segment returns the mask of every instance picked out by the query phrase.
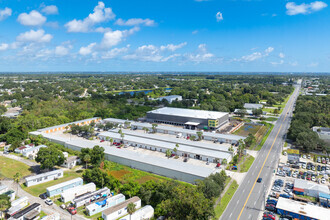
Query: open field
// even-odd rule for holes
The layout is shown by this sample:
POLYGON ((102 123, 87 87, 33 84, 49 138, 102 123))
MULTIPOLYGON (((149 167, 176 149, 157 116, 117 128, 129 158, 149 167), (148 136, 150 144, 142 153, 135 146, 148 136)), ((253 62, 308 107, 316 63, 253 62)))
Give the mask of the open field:
POLYGON ((31 194, 34 196, 38 196, 41 194, 46 192, 46 188, 75 178, 80 177, 82 176, 82 172, 78 172, 70 171, 68 172, 64 172, 64 174, 63 178, 62 178, 44 183, 29 187, 27 187, 23 184, 21 185, 22 187, 22 189, 31 194))
POLYGON ((243 136, 248 136, 249 133, 252 133, 250 134, 255 135, 262 126, 261 125, 245 124, 243 126, 233 133, 233 134, 243 136))
POLYGON ((0 157, 0 176, 3 176, 7 178, 13 178, 16 173, 18 172, 22 174, 22 177, 27 176, 31 174, 31 171, 29 166, 21 162, 8 158, 1 156, 0 157))
POLYGON ((133 169, 123 165, 109 161, 107 166, 104 168, 107 173, 113 176, 120 181, 120 182, 125 183, 132 181, 136 181, 140 184, 142 184, 150 180, 161 181, 166 180, 170 180, 172 179, 166 177, 160 176, 146 172, 135 169, 133 169))
POLYGON ((256 150, 260 150, 264 144, 271 132, 274 126, 273 124, 268 124, 266 125, 268 130, 268 131, 266 135, 264 135, 260 143, 255 149, 256 150))
POLYGON ((238 187, 239 186, 235 180, 231 183, 231 184, 224 196, 221 199, 221 200, 215 208, 215 218, 213 219, 219 219, 220 217, 223 213, 231 199, 236 191, 238 187))

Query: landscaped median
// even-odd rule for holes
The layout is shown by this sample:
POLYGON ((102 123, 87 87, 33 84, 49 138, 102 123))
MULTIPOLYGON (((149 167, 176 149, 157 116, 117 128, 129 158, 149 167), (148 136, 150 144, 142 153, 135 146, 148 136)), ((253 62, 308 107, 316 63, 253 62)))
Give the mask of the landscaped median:
POLYGON ((243 172, 247 172, 250 168, 253 163, 255 158, 253 156, 249 155, 245 155, 244 158, 241 159, 241 163, 239 164, 240 168, 240 172, 242 173, 243 172))
POLYGON ((215 218, 213 219, 219 219, 221 215, 222 215, 230 201, 236 191, 238 187, 239 186, 235 180, 233 180, 233 181, 224 195, 221 199, 221 200, 217 205, 215 208, 215 218))

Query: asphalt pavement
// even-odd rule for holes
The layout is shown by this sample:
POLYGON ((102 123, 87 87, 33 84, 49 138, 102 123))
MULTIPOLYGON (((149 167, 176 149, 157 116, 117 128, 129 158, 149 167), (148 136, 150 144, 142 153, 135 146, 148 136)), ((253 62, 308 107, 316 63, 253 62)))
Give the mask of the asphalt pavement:
POLYGON ((294 91, 283 110, 283 111, 279 118, 275 124, 273 129, 263 146, 253 164, 228 205, 225 211, 220 218, 222 220, 232 220, 236 219, 247 220, 255 220, 259 218, 260 213, 264 211, 265 201, 267 197, 266 193, 271 184, 271 180, 278 163, 288 128, 289 128, 294 104, 299 94, 300 85, 296 85, 294 91), (262 182, 257 184, 256 180, 260 177, 262 178, 262 182))

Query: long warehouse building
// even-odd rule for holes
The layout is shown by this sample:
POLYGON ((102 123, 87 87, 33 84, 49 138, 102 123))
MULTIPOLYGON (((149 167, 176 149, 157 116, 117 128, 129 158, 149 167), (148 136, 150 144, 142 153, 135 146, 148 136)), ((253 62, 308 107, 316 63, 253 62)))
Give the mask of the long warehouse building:
MULTIPOLYGON (((241 138, 243 141, 246 137, 241 136, 237 135, 227 134, 214 133, 205 131, 202 131, 202 138, 203 140, 214 141, 221 143, 237 144, 241 138)), ((157 134, 158 133, 162 133, 172 135, 176 135, 180 134, 185 138, 193 136, 198 137, 197 131, 196 130, 186 129, 179 127, 169 126, 165 126, 160 124, 154 128, 157 134)), ((153 131, 152 124, 143 122, 138 122, 120 119, 112 118, 102 119, 103 124, 108 122, 117 125, 123 126, 124 128, 131 127, 132 130, 142 130, 146 127, 149 131, 153 131)))
POLYGON ((213 130, 218 128, 225 124, 229 119, 229 114, 226 112, 221 112, 200 110, 179 108, 163 107, 165 108, 161 108, 147 112, 146 117, 148 122, 155 123, 161 123, 174 125, 181 126, 185 126, 186 128, 193 129, 197 128, 204 129, 209 129, 213 130))
MULTIPOLYGON (((125 134, 123 139, 121 136, 121 134, 112 132, 103 132, 99 134, 99 138, 105 141, 107 137, 112 139, 116 142, 121 142, 128 145, 132 146, 165 153, 167 150, 171 150, 173 154, 174 153, 173 149, 177 147, 175 143, 171 143, 164 141, 153 139, 146 137, 142 137, 130 135, 125 134)), ((233 155, 229 151, 225 152, 219 150, 215 148, 211 150, 212 149, 208 149, 184 144, 180 144, 177 150, 177 155, 185 157, 192 158, 215 163, 219 162, 221 163, 223 159, 230 161, 233 155)))
POLYGON ((31 135, 41 135, 50 141, 63 145, 67 148, 79 151, 83 148, 92 148, 96 145, 103 147, 105 150, 105 159, 137 169, 183 181, 190 183, 194 183, 198 179, 203 179, 207 177, 215 171, 211 168, 199 166, 187 163, 182 162, 177 160, 168 160, 168 159, 145 154, 129 150, 124 149, 120 149, 113 147, 109 147, 109 143, 97 143, 87 140, 70 140, 70 138, 66 138, 57 136, 50 133, 46 133, 38 131, 28 133, 31 135))

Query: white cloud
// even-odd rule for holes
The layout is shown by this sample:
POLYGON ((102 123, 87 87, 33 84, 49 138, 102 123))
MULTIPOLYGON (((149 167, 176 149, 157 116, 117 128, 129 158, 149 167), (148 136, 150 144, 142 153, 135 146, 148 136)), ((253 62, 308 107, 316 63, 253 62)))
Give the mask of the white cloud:
POLYGON ((111 31, 105 32, 101 43, 100 46, 101 48, 106 49, 117 45, 125 39, 125 37, 126 37, 140 30, 138 27, 134 27, 134 28, 127 30, 120 31, 122 30, 111 31))
POLYGON ((168 50, 173 52, 174 51, 183 47, 187 45, 187 44, 188 43, 184 42, 177 45, 171 44, 170 44, 163 46, 160 47, 160 50, 168 50))
POLYGON ((46 14, 49 15, 51 15, 58 14, 58 10, 57 6, 53 5, 49 5, 49 6, 44 7, 41 11, 46 14))
POLYGON ((280 60, 279 62, 269 62, 273 65, 282 65, 284 62, 284 60, 280 60))
POLYGON ((286 5, 286 9, 287 9, 286 13, 289 15, 305 14, 309 14, 323 9, 324 8, 328 6, 325 2, 319 1, 314 1, 316 2, 312 2, 309 4, 303 3, 299 5, 298 5, 294 2, 288 2, 286 5))
POLYGON ((199 63, 202 62, 206 61, 210 61, 214 56, 214 54, 208 52, 206 48, 206 44, 200 44, 198 47, 197 53, 188 53, 184 55, 186 59, 186 60, 199 63))
POLYGON ((54 53, 56 54, 54 55, 63 56, 68 55, 70 51, 72 48, 72 46, 70 45, 66 46, 62 45, 60 45, 56 47, 54 53))
POLYGON ((0 21, 4 20, 8 17, 12 15, 12 9, 11 9, 7 7, 6 8, 2 10, 0 8, 0 21))
POLYGON ((16 40, 20 42, 32 42, 45 43, 50 42, 53 37, 53 36, 49 34, 45 34, 45 31, 42 29, 40 29, 36 31, 32 30, 22 33, 16 37, 16 40))
POLYGON ((27 26, 40 26, 45 23, 47 19, 37 11, 36 10, 32 10, 29 14, 25 13, 21 13, 18 17, 17 21, 21 24, 27 26))
POLYGON ((255 52, 251 54, 247 55, 241 57, 241 59, 233 59, 236 61, 240 61, 242 60, 248 62, 254 61, 264 57, 270 56, 268 55, 274 51, 274 48, 272 47, 267 47, 269 48, 265 49, 263 53, 261 52, 255 52))
POLYGON ((47 22, 45 25, 45 26, 50 27, 56 29, 60 28, 59 27, 59 26, 58 22, 54 21, 56 22, 47 22))
POLYGON ((194 35, 198 33, 198 30, 195 30, 191 33, 194 35))
POLYGON ((90 44, 86 47, 81 47, 79 51, 79 55, 80 54, 84 56, 92 53, 94 48, 96 45, 96 43, 92 43, 90 44))
POLYGON ((3 44, 0 44, 0 51, 4 51, 8 49, 9 47, 9 45, 5 43, 1 43, 3 44))
POLYGON ((154 26, 156 25, 155 21, 147 18, 148 19, 134 18, 129 19, 126 21, 122 19, 120 18, 114 23, 121 26, 137 26, 141 25, 148 26, 154 26))
POLYGON ((279 57, 282 58, 286 57, 285 56, 285 54, 281 52, 280 54, 279 52, 279 57))
POLYGON ((112 31, 111 28, 110 28, 99 27, 95 29, 95 32, 103 33, 107 32, 112 31))
POLYGON ((223 20, 223 16, 221 12, 217 12, 216 15, 216 21, 219 22, 223 20))
POLYGON ((98 2, 98 5, 94 8, 93 13, 89 14, 90 15, 83 20, 77 20, 75 19, 65 24, 65 28, 66 27, 68 32, 87 32, 91 31, 91 28, 96 24, 110 20, 115 18, 115 14, 113 12, 111 8, 105 8, 105 4, 102 2, 98 2))
MULTIPOLYGON (((163 45, 159 47, 154 45, 144 45, 137 48, 134 53, 123 56, 123 59, 130 60, 135 60, 151 62, 166 62, 177 57, 182 56, 179 54, 168 54, 167 52, 172 50, 164 49, 167 48, 171 48, 167 45, 163 45)), ((173 45, 174 44, 169 44, 169 45, 173 45)))
POLYGON ((316 67, 320 64, 317 62, 313 62, 309 64, 308 67, 316 67))
POLYGON ((128 46, 121 48, 117 48, 111 49, 111 50, 104 53, 101 58, 104 59, 112 59, 128 52, 130 45, 126 45, 128 46))

